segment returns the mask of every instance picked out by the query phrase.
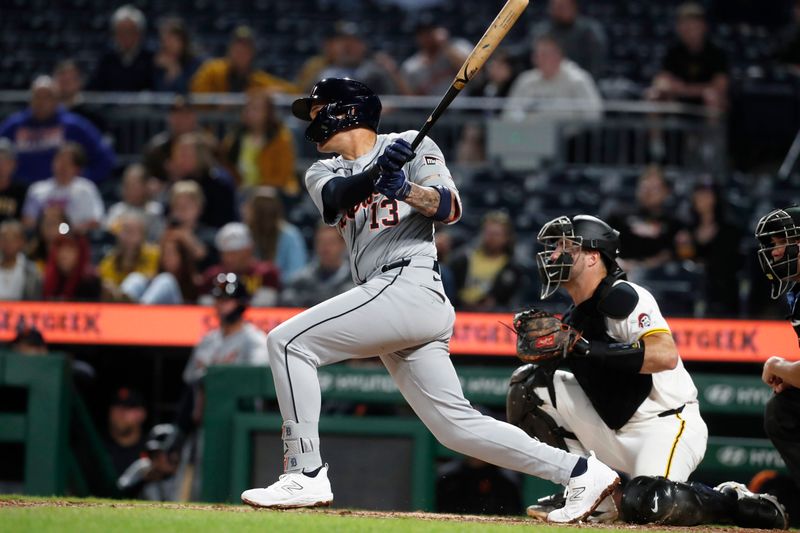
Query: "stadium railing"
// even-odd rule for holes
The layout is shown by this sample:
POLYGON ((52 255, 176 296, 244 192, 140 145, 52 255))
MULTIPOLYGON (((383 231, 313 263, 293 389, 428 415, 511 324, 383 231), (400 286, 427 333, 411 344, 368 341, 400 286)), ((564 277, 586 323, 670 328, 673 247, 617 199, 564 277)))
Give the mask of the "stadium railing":
MULTIPOLYGON (((453 154, 464 125, 477 123, 487 128, 487 161, 514 169, 550 164, 586 166, 635 166, 657 161, 690 171, 722 173, 726 164, 726 127, 724 117, 713 117, 701 107, 677 103, 618 100, 604 100, 602 118, 595 120, 560 119, 552 132, 546 132, 534 126, 539 121, 521 122, 499 118, 498 114, 507 103, 507 99, 463 96, 453 102, 447 112, 440 118, 432 135, 446 154, 453 154)), ((175 96, 163 93, 83 93, 83 103, 101 111, 122 164, 136 160, 148 139, 165 128, 166 113, 175 96)), ((384 96, 381 131, 401 131, 419 128, 439 101, 437 97, 384 96)), ((198 94, 192 96, 202 125, 220 137, 239 120, 239 110, 246 98, 240 94, 198 94)), ((276 104, 296 138, 300 163, 304 164, 317 156, 313 146, 303 141, 304 124, 292 117, 289 108, 294 95, 276 95, 276 104)), ((529 110, 571 115, 583 109, 572 101, 521 99, 529 110)), ((28 91, 0 91, 0 120, 12 112, 23 109, 29 104, 28 91)))

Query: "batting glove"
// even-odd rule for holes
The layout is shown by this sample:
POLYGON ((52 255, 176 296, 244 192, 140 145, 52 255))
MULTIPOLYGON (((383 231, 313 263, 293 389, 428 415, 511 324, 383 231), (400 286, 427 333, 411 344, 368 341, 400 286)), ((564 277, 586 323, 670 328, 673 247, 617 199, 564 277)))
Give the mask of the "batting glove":
POLYGON ((411 184, 407 179, 405 174, 401 169, 393 172, 385 172, 381 171, 374 183, 374 186, 377 191, 383 194, 388 198, 394 200, 405 200, 411 192, 411 184))
POLYGON ((377 164, 382 172, 395 172, 401 170, 402 167, 415 156, 415 154, 410 144, 405 140, 398 138, 393 141, 390 145, 386 147, 382 155, 378 157, 377 164))

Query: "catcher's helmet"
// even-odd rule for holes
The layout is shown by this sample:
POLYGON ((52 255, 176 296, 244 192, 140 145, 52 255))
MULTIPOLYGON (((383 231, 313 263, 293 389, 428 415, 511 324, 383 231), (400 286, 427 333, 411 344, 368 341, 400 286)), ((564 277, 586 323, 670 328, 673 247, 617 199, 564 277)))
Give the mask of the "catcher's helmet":
POLYGON ((377 132, 382 107, 379 98, 371 89, 361 82, 347 78, 325 78, 316 84, 308 97, 295 100, 292 105, 292 113, 299 119, 311 122, 304 135, 309 142, 321 143, 326 141, 337 132, 357 126, 363 126, 377 132), (312 120, 310 113, 311 107, 318 104, 326 104, 312 120))
POLYGON ((546 223, 539 232, 537 239, 545 249, 537 254, 537 264, 541 287, 540 298, 545 299, 554 293, 562 283, 568 281, 575 260, 569 250, 569 245, 591 250, 598 250, 609 273, 616 274, 621 270, 616 261, 619 250, 619 232, 600 219, 590 215, 577 215, 571 218, 563 215, 546 223), (559 244, 563 245, 561 252, 554 260, 553 256, 559 244))
POLYGON ((774 300, 793 287, 800 272, 800 266, 797 259, 800 254, 800 207, 795 206, 782 209, 777 209, 763 216, 756 225, 755 236, 760 244, 757 253, 760 266, 771 285, 771 296, 774 300), (782 253, 776 258, 772 253, 782 248, 782 253))

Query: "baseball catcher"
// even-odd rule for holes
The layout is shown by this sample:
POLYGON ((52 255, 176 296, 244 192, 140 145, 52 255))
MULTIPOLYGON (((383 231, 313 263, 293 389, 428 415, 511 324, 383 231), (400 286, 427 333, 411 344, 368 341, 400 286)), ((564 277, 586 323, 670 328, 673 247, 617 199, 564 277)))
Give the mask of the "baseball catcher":
MULTIPOLYGON (((620 234, 601 219, 589 215, 561 216, 545 224, 537 236, 545 249, 536 256, 543 300, 563 286, 574 303, 561 318, 538 310, 526 310, 514 316, 518 356, 527 363, 513 373, 507 400, 507 419, 546 443, 580 454, 593 450, 598 458, 631 480, 616 501, 611 497, 602 502, 590 519, 598 521, 612 521, 619 515, 631 522, 655 522, 670 525, 686 525, 735 519, 737 524, 753 527, 786 527, 786 515, 774 497, 750 493, 743 485, 728 482, 713 489, 686 481, 705 455, 708 432, 698 408, 697 391, 682 363, 668 325, 651 293, 628 280, 616 261, 620 234)), ((528 515, 539 518, 563 504, 563 495, 557 494, 528 507, 528 515)))

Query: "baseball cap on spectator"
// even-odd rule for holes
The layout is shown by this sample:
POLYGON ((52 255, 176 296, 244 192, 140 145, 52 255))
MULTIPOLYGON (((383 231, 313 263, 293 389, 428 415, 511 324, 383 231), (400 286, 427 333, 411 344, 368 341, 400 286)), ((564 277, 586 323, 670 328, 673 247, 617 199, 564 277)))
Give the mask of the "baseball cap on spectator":
POLYGON ((692 2, 687 2, 679 6, 677 10, 677 17, 679 20, 688 18, 703 19, 704 21, 706 15, 705 10, 702 5, 692 2))
POLYGON ((222 227, 217 233, 215 237, 215 244, 217 249, 221 252, 230 252, 242 250, 248 248, 252 248, 254 244, 250 230, 245 224, 238 222, 230 222, 222 227))
POLYGON ((28 326, 22 325, 17 328, 17 334, 12 342, 12 346, 20 344, 24 344, 25 346, 41 348, 46 348, 46 344, 43 336, 39 329, 34 326, 28 326))
POLYGON ((255 45, 255 34, 252 28, 246 25, 238 25, 233 31, 231 35, 231 43, 239 42, 253 46, 255 45))
POLYGON ((135 408, 136 407, 144 407, 144 401, 140 392, 135 389, 125 387, 121 387, 116 390, 110 402, 110 406, 118 406, 135 408))

